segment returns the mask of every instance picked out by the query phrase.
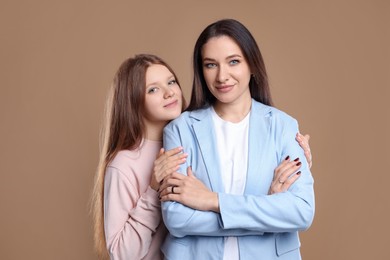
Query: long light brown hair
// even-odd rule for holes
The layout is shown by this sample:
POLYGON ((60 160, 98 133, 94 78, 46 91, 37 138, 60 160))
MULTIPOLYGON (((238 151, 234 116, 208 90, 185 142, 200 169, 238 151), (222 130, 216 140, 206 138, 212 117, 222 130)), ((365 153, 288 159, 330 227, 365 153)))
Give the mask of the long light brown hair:
MULTIPOLYGON (((94 236, 94 241, 95 247, 100 259, 109 259, 109 255, 107 250, 104 229, 104 212, 103 208, 104 184, 104 180, 106 168, 120 150, 128 149, 133 150, 139 147, 145 134, 145 125, 143 120, 145 99, 146 71, 152 65, 157 64, 165 66, 174 76, 180 87, 180 85, 174 72, 169 65, 160 58, 154 55, 146 54, 140 54, 133 58, 129 58, 122 63, 115 76, 108 95, 106 102, 100 140, 100 155, 98 167, 95 176, 91 202, 91 213, 93 218, 94 236)), ((183 105, 182 110, 184 109, 185 103, 183 98, 183 105)))

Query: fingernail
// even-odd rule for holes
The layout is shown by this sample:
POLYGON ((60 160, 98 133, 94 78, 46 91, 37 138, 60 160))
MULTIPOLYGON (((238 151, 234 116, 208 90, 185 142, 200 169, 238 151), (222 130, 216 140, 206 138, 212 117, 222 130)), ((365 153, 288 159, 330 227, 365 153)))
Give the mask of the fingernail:
POLYGON ((291 157, 288 156, 284 159, 287 160, 291 157))
POLYGON ((295 165, 298 166, 302 165, 301 164, 301 162, 299 162, 295 165))
POLYGON ((301 171, 300 171, 295 174, 299 175, 301 174, 301 171))
POLYGON ((299 157, 294 160, 295 162, 299 161, 299 157))

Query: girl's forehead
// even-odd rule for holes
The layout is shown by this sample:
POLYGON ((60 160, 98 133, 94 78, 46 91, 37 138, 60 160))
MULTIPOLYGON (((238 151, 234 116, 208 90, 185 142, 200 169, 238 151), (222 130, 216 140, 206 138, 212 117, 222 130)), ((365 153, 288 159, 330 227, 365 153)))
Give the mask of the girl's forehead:
POLYGON ((170 77, 174 76, 173 75, 166 66, 159 64, 154 64, 150 66, 149 66, 146 72, 146 83, 147 85, 152 84, 155 82, 157 82, 164 81, 170 77))

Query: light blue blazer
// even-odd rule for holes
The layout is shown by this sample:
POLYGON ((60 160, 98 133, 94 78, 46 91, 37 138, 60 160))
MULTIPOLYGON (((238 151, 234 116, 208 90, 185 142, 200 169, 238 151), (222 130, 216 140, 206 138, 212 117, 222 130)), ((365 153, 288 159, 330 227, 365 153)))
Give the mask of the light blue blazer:
POLYGON ((281 111, 252 100, 249 136, 249 152, 246 187, 243 195, 225 194, 220 171, 213 124, 210 107, 194 111, 184 113, 165 127, 163 144, 166 150, 180 146, 184 147, 184 151, 189 154, 187 162, 180 167, 180 172, 186 175, 186 167, 191 166, 195 176, 213 191, 218 193, 220 209, 220 213, 195 210, 176 202, 162 202, 162 209, 163 219, 170 233, 163 244, 162 249, 166 259, 184 260, 215 259, 222 260, 224 247, 224 236, 238 236, 240 260, 267 259, 283 259, 290 260, 301 259, 298 231, 307 229, 311 225, 314 215, 315 204, 312 177, 302 149, 294 138, 299 131, 297 121, 288 115, 281 111), (274 170, 284 158, 289 155, 292 160, 299 157, 302 164, 300 178, 285 192, 272 195, 267 195, 273 176, 274 170))

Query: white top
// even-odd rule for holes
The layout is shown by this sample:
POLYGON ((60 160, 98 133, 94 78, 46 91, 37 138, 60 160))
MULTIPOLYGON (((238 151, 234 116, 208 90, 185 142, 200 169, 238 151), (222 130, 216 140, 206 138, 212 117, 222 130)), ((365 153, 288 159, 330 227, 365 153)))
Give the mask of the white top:
MULTIPOLYGON (((212 116, 215 129, 217 149, 219 155, 222 180, 224 185, 225 193, 231 194, 242 195, 244 191, 247 176, 248 154, 249 116, 250 118, 250 111, 248 114, 242 121, 235 123, 225 121, 217 115, 214 109, 212 107, 212 116)), ((239 260, 239 253, 237 237, 225 237, 224 254, 223 260, 239 260)))

